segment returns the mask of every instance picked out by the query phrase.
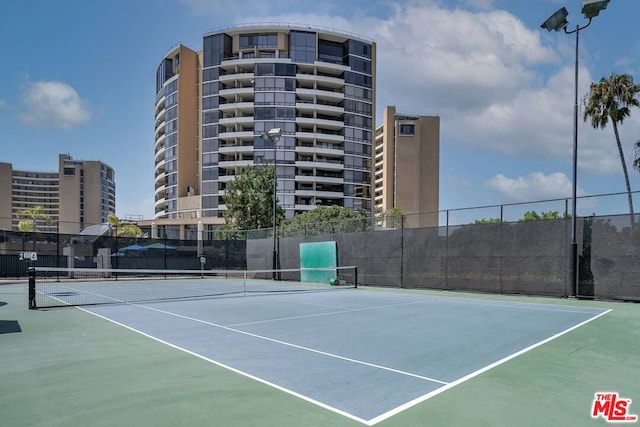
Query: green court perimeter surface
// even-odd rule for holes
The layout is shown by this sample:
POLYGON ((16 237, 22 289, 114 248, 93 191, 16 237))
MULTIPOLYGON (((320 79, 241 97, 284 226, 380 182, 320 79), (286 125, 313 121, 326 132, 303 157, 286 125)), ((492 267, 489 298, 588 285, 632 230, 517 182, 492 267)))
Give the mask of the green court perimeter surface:
MULTIPOLYGON (((28 311, 27 306, 27 285, 23 283, 0 285, 0 426, 30 426, 363 426, 357 422, 163 344, 74 308, 28 311)), ((630 414, 640 414, 640 304, 429 292, 423 292, 430 295, 463 296, 471 298, 608 308, 613 310, 601 317, 382 422, 376 426, 571 426, 609 425, 603 418, 591 419, 591 410, 595 392, 618 392, 621 398, 633 399, 630 414)))

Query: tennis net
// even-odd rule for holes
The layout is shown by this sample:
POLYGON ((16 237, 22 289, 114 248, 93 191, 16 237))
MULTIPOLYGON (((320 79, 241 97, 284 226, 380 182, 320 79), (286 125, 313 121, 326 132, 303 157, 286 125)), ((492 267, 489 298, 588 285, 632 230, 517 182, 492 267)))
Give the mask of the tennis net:
POLYGON ((357 287, 357 268, 353 266, 344 267, 310 268, 268 270, 164 270, 34 267, 29 270, 29 305, 31 309, 61 306, 73 306, 128 303, 141 303, 168 300, 178 300, 224 296, 241 296, 267 294, 278 292, 302 292, 334 290, 357 287))

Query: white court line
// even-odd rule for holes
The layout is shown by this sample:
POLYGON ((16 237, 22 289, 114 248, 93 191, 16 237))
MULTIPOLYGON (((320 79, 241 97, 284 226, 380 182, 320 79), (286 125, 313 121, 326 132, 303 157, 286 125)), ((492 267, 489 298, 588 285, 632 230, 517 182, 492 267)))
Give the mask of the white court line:
POLYGON ((572 313, 585 314, 599 314, 596 312, 602 309, 598 307, 586 307, 582 308, 559 304, 560 305, 531 302, 501 301, 493 299, 474 299, 470 297, 456 296, 424 295, 416 293, 404 293, 402 294, 396 294, 397 297, 415 299, 415 297, 425 297, 421 302, 447 302, 464 305, 471 305, 490 306, 506 308, 519 308, 531 310, 535 310, 572 313))
POLYGON ((511 360, 528 352, 568 333, 593 321, 609 313, 613 310, 610 309, 597 315, 541 341, 497 361, 471 373, 433 391, 404 404, 397 407, 366 422, 367 425, 372 426, 416 405, 484 373, 511 360))
MULTIPOLYGON (((329 305, 308 303, 301 304, 328 308, 337 308, 338 311, 270 319, 226 325, 230 327, 234 327, 251 325, 274 322, 300 319, 333 315, 337 314, 358 312, 397 307, 442 302, 439 298, 430 297, 417 301, 406 302, 361 308, 354 308, 338 307, 329 305)), ((476 301, 453 297, 445 301, 463 304, 467 304, 494 307, 545 311, 549 311, 561 313, 594 314, 592 310, 600 310, 596 308, 584 310, 578 310, 568 306, 547 306, 543 304, 492 301, 476 301)), ((272 298, 266 297, 270 300, 288 302, 292 301, 279 298, 272 298)), ((296 305, 301 303, 293 301, 296 305)))
MULTIPOLYGON (((259 324, 289 320, 293 320, 307 318, 327 316, 339 314, 358 312, 404 306, 422 304, 432 301, 419 301, 408 303, 402 303, 360 308, 344 308, 337 311, 304 315, 278 318, 249 322, 226 325, 229 327, 234 327, 259 324)), ((329 308, 338 308, 340 307, 324 306, 325 305, 311 304, 317 306, 329 308)), ((270 298, 272 300, 281 301, 283 300, 270 298)))
MULTIPOLYGON (((419 375, 334 354, 255 334, 218 324, 139 304, 125 303, 138 307, 215 327, 298 349, 354 363, 432 382, 443 384, 439 388, 399 406, 372 419, 366 420, 339 409, 318 401, 314 399, 232 367, 161 339, 119 322, 86 309, 77 307, 81 310, 138 333, 144 336, 226 369, 274 388, 366 425, 372 426, 404 411, 507 362, 591 322, 609 313, 611 309, 602 312, 584 321, 558 333, 475 371, 452 382, 447 382, 419 375)), ((347 310, 350 311, 360 311, 378 308, 426 303, 435 301, 431 299, 417 302, 395 304, 370 308, 347 310)), ((495 302, 487 305, 497 305, 503 307, 512 303, 495 302)), ((525 308, 536 308, 534 307, 524 307, 515 302, 512 307, 525 308)), ((552 310, 562 312, 564 311, 575 312, 574 310, 552 310)), ((577 311, 582 314, 589 314, 588 312, 577 311)))
POLYGON ((180 318, 211 326, 259 339, 298 349, 325 356, 369 367, 380 369, 398 374, 444 385, 448 384, 447 382, 440 380, 388 367, 367 362, 307 347, 275 339, 241 330, 207 321, 155 308, 137 304, 131 304, 136 306, 180 318))
MULTIPOLYGON (((530 310, 548 311, 566 313, 589 314, 598 314, 595 312, 602 309, 597 307, 589 308, 585 308, 581 310, 577 307, 573 307, 564 305, 555 305, 536 303, 488 300, 473 300, 465 298, 451 297, 433 297, 436 298, 444 298, 446 302, 452 302, 462 304, 476 305, 506 308, 514 308, 530 310)), ((438 301, 438 299, 433 299, 430 301, 438 301)))
POLYGON ((286 388, 230 366, 209 358, 197 353, 171 343, 132 327, 105 316, 101 315, 90 310, 78 306, 78 309, 95 316, 142 335, 148 338, 175 349, 228 370, 276 389, 316 405, 333 412, 366 425, 368 421, 341 410, 286 388))

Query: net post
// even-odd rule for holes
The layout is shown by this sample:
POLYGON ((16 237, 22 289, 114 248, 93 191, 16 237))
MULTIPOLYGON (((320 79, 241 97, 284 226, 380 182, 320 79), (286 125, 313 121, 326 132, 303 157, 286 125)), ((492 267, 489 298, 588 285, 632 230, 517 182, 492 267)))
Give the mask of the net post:
POLYGON ((29 309, 33 310, 37 309, 35 295, 36 297, 35 287, 35 283, 36 271, 35 267, 28 267, 28 287, 29 309))
POLYGON ((354 288, 358 289, 358 268, 359 267, 355 266, 354 273, 354 288))
POLYGON ((246 296, 247 278, 247 274, 248 274, 246 270, 243 273, 243 296, 246 296))

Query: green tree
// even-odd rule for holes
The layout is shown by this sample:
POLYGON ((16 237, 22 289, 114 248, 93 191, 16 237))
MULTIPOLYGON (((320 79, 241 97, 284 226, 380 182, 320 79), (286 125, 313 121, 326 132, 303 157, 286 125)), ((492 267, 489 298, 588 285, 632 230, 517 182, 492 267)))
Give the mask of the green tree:
POLYGON ((636 98, 640 89, 640 85, 634 83, 632 75, 626 74, 620 75, 614 73, 607 79, 603 77, 598 83, 591 83, 589 92, 584 102, 585 107, 583 117, 586 122, 590 117, 592 127, 604 129, 611 119, 619 155, 621 162, 625 180, 632 223, 634 211, 628 173, 619 133, 618 124, 622 124, 625 118, 630 117, 630 107, 640 107, 640 101, 636 98))
POLYGON ((539 215, 536 211, 527 211, 519 221, 520 222, 532 221, 547 220, 553 220, 565 218, 571 217, 568 214, 560 215, 558 211, 541 212, 539 215))
POLYGON ((330 234, 334 233, 363 231, 371 228, 369 219, 365 212, 356 212, 350 209, 334 205, 332 206, 318 206, 311 210, 297 215, 293 219, 284 221, 282 228, 282 235, 296 236, 302 235, 330 234))
MULTIPOLYGON (((231 181, 227 185, 224 200, 226 207, 224 214, 225 223, 223 230, 229 231, 238 230, 249 230, 265 228, 271 228, 273 224, 273 200, 274 194, 273 189, 274 169, 273 165, 246 167, 231 181)), ((276 226, 280 224, 284 218, 284 209, 277 204, 276 215, 276 226)))
POLYGON ((46 212, 44 206, 36 206, 31 208, 19 211, 18 214, 18 218, 26 218, 19 221, 18 226, 19 230, 23 232, 37 232, 37 225, 38 221, 42 221, 46 223, 46 224, 50 224, 51 220, 49 215, 46 212))
POLYGON ((501 222, 500 218, 490 218, 486 219, 475 220, 474 223, 475 224, 490 224, 499 223, 501 222))
POLYGON ((380 211, 376 214, 376 222, 377 226, 381 227, 390 228, 400 228, 404 225, 405 215, 403 209, 398 207, 394 207, 389 209, 384 212, 380 211))
POLYGON ((115 214, 111 213, 107 216, 107 220, 112 230, 115 230, 115 235, 118 237, 127 237, 136 239, 139 238, 144 238, 148 237, 147 233, 144 233, 136 224, 128 222, 124 222, 119 219, 115 214))

